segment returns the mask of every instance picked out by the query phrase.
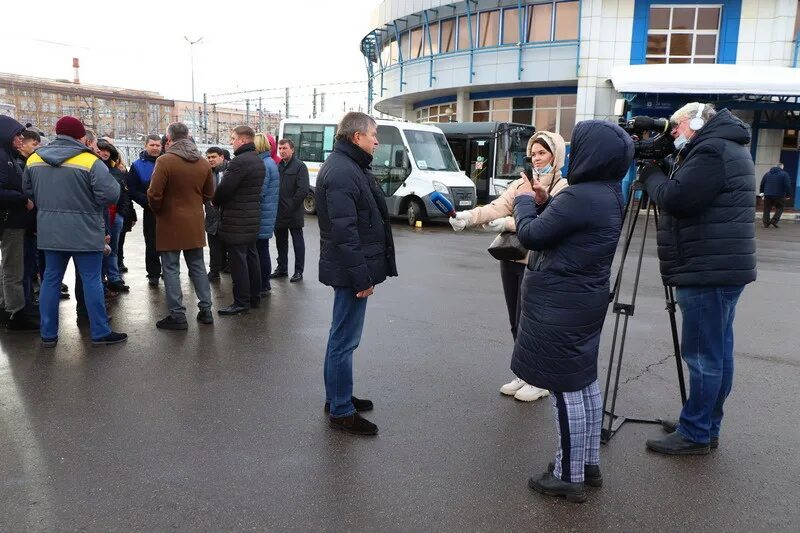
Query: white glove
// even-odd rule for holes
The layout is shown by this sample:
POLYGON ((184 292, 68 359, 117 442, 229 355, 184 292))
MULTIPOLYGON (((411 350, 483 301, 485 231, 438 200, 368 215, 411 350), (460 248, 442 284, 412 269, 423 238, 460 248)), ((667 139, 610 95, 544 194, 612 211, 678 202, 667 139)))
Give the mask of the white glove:
POLYGON ((471 215, 467 212, 463 211, 461 212, 457 212, 455 217, 449 218, 449 221, 454 231, 458 232, 464 230, 471 222, 471 215))
POLYGON ((500 233, 506 231, 506 227, 507 217, 502 217, 504 218, 499 218, 491 221, 485 224, 483 224, 483 228, 488 231, 500 233))

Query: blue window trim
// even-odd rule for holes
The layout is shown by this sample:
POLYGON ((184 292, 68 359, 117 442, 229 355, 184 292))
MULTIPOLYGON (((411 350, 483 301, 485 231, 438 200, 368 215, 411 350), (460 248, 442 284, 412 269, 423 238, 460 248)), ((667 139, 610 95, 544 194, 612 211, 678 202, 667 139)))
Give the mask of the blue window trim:
MULTIPOLYGON (((518 48, 517 43, 502 44, 504 25, 504 12, 508 10, 516 10, 520 6, 523 12, 519 22, 523 32, 521 36, 522 48, 549 46, 555 46, 578 43, 580 38, 580 30, 576 39, 560 40, 555 40, 555 27, 557 8, 555 4, 566 3, 577 3, 579 7, 579 18, 581 14, 581 0, 550 0, 545 2, 533 2, 516 6, 495 7, 478 11, 451 15, 406 27, 401 31, 397 29, 396 37, 391 37, 379 43, 380 51, 393 40, 397 42, 402 55, 402 45, 409 46, 410 32, 417 29, 422 29, 424 35, 426 27, 451 20, 454 22, 453 37, 455 48, 452 52, 441 52, 441 25, 437 37, 439 53, 431 55, 425 55, 426 46, 423 46, 423 55, 416 58, 401 59, 402 63, 407 63, 456 54, 473 52, 478 53, 485 50, 512 49, 518 48), (543 41, 530 41, 528 22, 531 8, 542 3, 550 3, 554 5, 551 17, 550 39, 543 41), (481 38, 479 26, 481 16, 492 11, 499 11, 498 34, 498 42, 492 45, 484 47, 477 46, 481 38), (466 48, 458 48, 460 29, 460 18, 471 18, 473 25, 471 33, 471 45, 466 48)), ((383 67, 384 71, 398 64, 398 58, 392 58, 391 62, 383 67)), ((580 18, 578 22, 580 27, 580 18)))
POLYGON ((413 106, 414 110, 434 105, 449 103, 453 103, 457 101, 457 97, 454 93, 454 95, 450 95, 432 98, 416 102, 413 106))
POLYGON ((719 4, 723 6, 721 15, 717 64, 735 64, 738 46, 739 30, 740 25, 742 0, 637 0, 635 4, 631 50, 630 64, 646 64, 647 37, 649 22, 649 13, 651 5, 665 4, 676 5, 707 5, 719 4))
POLYGON ((498 98, 546 95, 577 94, 578 86, 559 86, 557 87, 523 88, 517 89, 502 90, 479 92, 473 92, 469 93, 469 100, 478 100, 498 98))

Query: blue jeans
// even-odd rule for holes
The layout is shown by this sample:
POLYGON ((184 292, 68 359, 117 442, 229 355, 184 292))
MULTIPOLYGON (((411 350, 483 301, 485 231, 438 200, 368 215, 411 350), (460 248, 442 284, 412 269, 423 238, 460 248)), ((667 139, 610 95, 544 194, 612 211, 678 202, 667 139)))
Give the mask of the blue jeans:
POLYGON ((711 439, 719 436, 724 403, 732 388, 734 369, 733 353, 734 339, 733 326, 736 305, 744 287, 740 286, 721 287, 677 287, 676 299, 681 311, 683 320, 682 325, 681 352, 689 370, 690 393, 681 413, 678 431, 685 437, 694 442, 708 444, 711 439))
POLYGON ((123 229, 124 219, 121 215, 116 215, 115 220, 110 229, 110 241, 109 245, 111 249, 111 253, 104 257, 103 264, 104 270, 109 282, 115 283, 122 281, 121 275, 119 269, 118 257, 119 239, 123 229))
POLYGON ((58 336, 59 305, 62 281, 69 259, 72 258, 77 272, 82 280, 85 305, 88 311, 90 326, 91 338, 96 341, 111 333, 105 306, 104 291, 101 278, 103 252, 74 252, 45 250, 46 264, 44 276, 40 290, 41 337, 45 340, 55 340, 58 336))
POLYGON ((356 411, 351 399, 353 392, 352 358, 354 350, 359 346, 362 334, 368 298, 356 298, 356 292, 353 288, 335 287, 334 292, 333 318, 329 336, 324 365, 324 376, 326 392, 326 401, 330 402, 330 416, 335 417, 343 417, 353 415, 356 411))

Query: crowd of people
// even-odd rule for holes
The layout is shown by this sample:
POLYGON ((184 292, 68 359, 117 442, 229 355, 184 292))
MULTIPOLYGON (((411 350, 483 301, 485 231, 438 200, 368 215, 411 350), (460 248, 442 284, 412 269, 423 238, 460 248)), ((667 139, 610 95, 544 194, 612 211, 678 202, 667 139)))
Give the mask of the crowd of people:
MULTIPOLYGON (((0 116, 0 185, 4 319, 9 330, 40 330, 43 345, 54 346, 58 340, 58 307, 66 263, 72 258, 77 270, 75 293, 88 317, 93 344, 122 343, 127 337, 110 329, 104 299, 124 290, 124 234, 134 225, 131 201, 142 206, 147 276, 152 287, 164 281, 168 315, 156 324, 161 329, 188 329, 177 264, 182 252, 198 299, 198 323, 213 324, 209 284, 229 270, 233 281, 233 301, 218 314, 237 315, 259 306, 273 279, 288 277, 288 238, 291 233, 295 257, 292 282, 303 280, 304 254, 302 202, 308 193, 308 173, 289 139, 276 140, 242 125, 231 132, 232 159, 221 148, 209 148, 203 158, 182 122, 169 125, 165 137, 148 136, 143 152, 127 171, 112 142, 100 141, 73 116, 58 120, 55 141, 34 151, 38 138, 12 119, 0 116), (274 235, 278 252, 276 269, 270 273, 269 241, 274 235), (41 277, 37 316, 31 281, 41 277), (208 236, 211 269, 206 272, 203 251, 208 236)), ((551 395, 559 444, 553 460, 541 475, 529 478, 531 490, 581 503, 587 499, 586 486, 602 486, 599 448, 603 414, 598 378, 598 350, 609 301, 610 273, 625 214, 621 182, 634 160, 634 143, 620 126, 599 120, 576 123, 571 142, 569 173, 564 178, 565 142, 557 133, 538 131, 527 144, 531 168, 489 205, 458 213, 449 221, 455 231, 482 224, 493 231, 516 235, 519 260, 500 260, 500 271, 513 341, 511 368, 516 378, 501 387, 501 392, 527 402, 551 395)), ((678 420, 665 425, 668 435, 646 441, 650 451, 672 455, 701 455, 719 447, 724 404, 733 383, 733 323, 736 305, 745 286, 756 279, 754 214, 756 193, 749 127, 725 109, 718 112, 710 105, 692 102, 671 116, 676 154, 674 163, 651 162, 640 168, 640 181, 661 211, 657 237, 663 283, 674 287, 683 318, 681 353, 689 369, 690 393, 678 420)), ((360 414, 375 408, 372 401, 354 396, 353 355, 361 340, 368 299, 386 278, 398 275, 392 231, 384 195, 370 169, 378 142, 376 121, 364 113, 350 112, 339 123, 333 150, 318 174, 315 193, 320 233, 319 281, 333 289, 333 313, 324 362, 325 410, 331 427, 359 436, 377 435, 378 427, 360 414)))
POLYGON ((125 281, 125 236, 139 221, 134 203, 141 207, 145 265, 149 286, 156 288, 163 279, 168 315, 155 324, 158 329, 188 329, 180 284, 179 261, 182 252, 198 299, 198 323, 212 325, 210 283, 220 281, 220 273, 230 273, 233 281, 233 302, 217 312, 221 315, 238 315, 260 305, 260 300, 271 291, 270 279, 287 277, 287 232, 292 231, 296 265, 291 282, 303 280, 304 254, 302 203, 309 190, 307 166, 294 155, 294 142, 240 126, 231 133, 234 156, 221 147, 210 147, 203 155, 190 137, 185 123, 171 123, 164 136, 148 135, 138 158, 128 167, 112 139, 98 137, 75 117, 65 116, 56 123, 54 140, 44 145, 41 133, 6 116, 0 116, 0 240, 2 259, 2 289, 0 293, 0 320, 7 331, 39 332, 45 347, 58 344, 58 301, 71 298, 63 278, 70 258, 76 267, 74 287, 78 324, 88 324, 93 345, 124 343, 127 334, 112 331, 106 302, 130 291, 125 281), (278 266, 273 272, 268 244, 275 234, 278 238, 278 266), (210 249, 210 268, 206 272, 204 252, 207 243, 210 249))

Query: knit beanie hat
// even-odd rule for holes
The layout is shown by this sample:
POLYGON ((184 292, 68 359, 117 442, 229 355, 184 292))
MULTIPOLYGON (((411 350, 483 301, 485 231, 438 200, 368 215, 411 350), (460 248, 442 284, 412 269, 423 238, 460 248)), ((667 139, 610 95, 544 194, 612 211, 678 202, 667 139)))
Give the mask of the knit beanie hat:
POLYGON ((64 116, 57 121, 55 128, 56 134, 69 136, 75 139, 81 139, 87 134, 84 126, 79 119, 71 116, 64 116))

